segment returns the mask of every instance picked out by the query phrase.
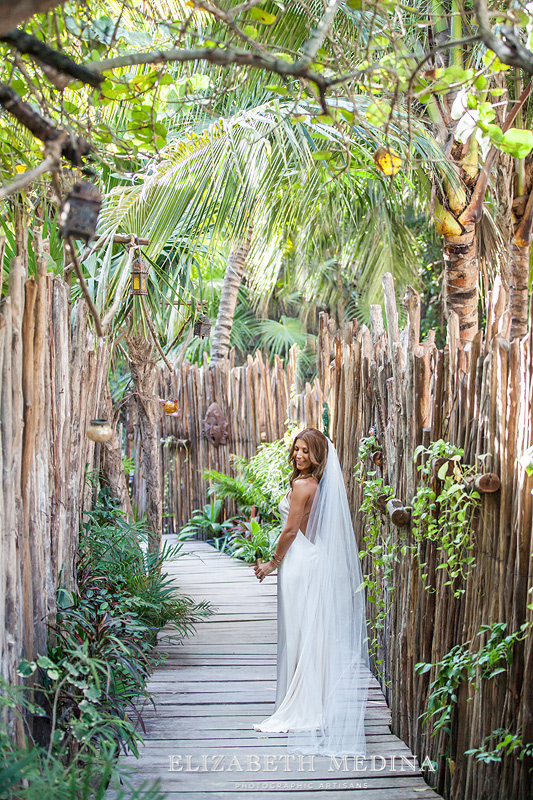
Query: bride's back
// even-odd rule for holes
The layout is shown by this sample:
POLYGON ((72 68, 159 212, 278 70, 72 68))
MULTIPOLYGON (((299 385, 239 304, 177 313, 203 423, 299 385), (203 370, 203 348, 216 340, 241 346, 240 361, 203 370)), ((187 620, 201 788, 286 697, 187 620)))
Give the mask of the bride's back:
MULTIPOLYGON (((300 525, 301 532, 305 535, 310 512, 312 507, 315 496, 319 486, 318 482, 314 476, 308 477, 298 477, 294 479, 293 483, 305 484, 306 492, 306 496, 304 508, 304 511, 300 525)), ((292 496, 292 489, 289 496, 289 501, 292 496)))

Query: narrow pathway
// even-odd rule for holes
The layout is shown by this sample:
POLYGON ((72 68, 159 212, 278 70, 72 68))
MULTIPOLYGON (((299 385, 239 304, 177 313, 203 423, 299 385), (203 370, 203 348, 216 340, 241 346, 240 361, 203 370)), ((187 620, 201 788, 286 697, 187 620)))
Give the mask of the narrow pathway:
POLYGON ((186 543, 187 555, 166 565, 180 590, 198 600, 207 599, 218 609, 209 619, 197 625, 197 634, 180 645, 162 642, 161 649, 170 654, 163 666, 155 670, 149 688, 157 707, 147 706, 143 714, 146 726, 145 747, 141 747, 140 758, 122 757, 122 763, 133 768, 135 784, 158 777, 169 800, 254 800, 267 798, 305 800, 318 790, 321 800, 347 800, 353 790, 358 800, 422 800, 440 797, 425 784, 417 762, 408 747, 390 732, 390 713, 377 681, 372 677, 365 722, 368 756, 355 767, 353 758, 333 760, 329 757, 287 755, 286 735, 255 732, 251 725, 272 713, 275 698, 276 660, 276 574, 259 584, 250 565, 234 560, 203 542, 193 541, 186 543))

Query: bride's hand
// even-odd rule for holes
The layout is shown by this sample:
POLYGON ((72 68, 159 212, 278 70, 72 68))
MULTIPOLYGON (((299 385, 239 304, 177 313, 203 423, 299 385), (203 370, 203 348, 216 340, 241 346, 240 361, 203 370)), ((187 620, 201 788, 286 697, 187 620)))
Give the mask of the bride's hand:
POLYGON ((260 582, 268 575, 272 573, 275 569, 275 566, 269 561, 254 566, 254 570, 257 577, 259 578, 260 582))

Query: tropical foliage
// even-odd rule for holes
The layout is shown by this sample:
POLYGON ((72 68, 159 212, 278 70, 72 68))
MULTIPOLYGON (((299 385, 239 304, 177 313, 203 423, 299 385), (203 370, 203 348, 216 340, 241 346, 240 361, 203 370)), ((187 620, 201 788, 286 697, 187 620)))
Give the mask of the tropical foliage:
MULTIPOLYGON (((88 517, 80 536, 76 589, 72 592, 63 587, 58 590, 56 619, 51 631, 49 651, 31 662, 23 659, 18 670, 22 679, 32 678, 27 688, 2 685, 0 705, 19 714, 23 723, 27 712, 34 716, 33 736, 39 735, 36 742, 27 730, 24 746, 14 743, 5 724, 0 729, 0 756, 1 796, 7 800, 30 800, 45 796, 70 800, 86 800, 103 797, 114 770, 115 759, 120 749, 136 752, 143 726, 142 706, 149 698, 145 685, 153 667, 162 657, 154 654, 158 631, 164 627, 169 636, 185 637, 194 631, 194 623, 211 612, 208 602, 197 603, 177 592, 172 580, 164 570, 164 562, 179 557, 182 545, 164 546, 159 554, 147 553, 148 532, 144 523, 128 523, 111 501, 107 492, 103 489, 100 500, 88 517)), ((160 793, 147 782, 133 791, 124 773, 124 787, 117 796, 160 798, 160 793)))
POLYGON ((210 481, 208 493, 221 499, 232 499, 245 517, 257 516, 266 522, 273 522, 278 519, 277 507, 287 490, 290 469, 288 461, 288 446, 285 438, 271 443, 261 445, 255 456, 248 460, 234 455, 231 460, 237 476, 231 476, 211 470, 204 472, 204 479, 210 481))
MULTIPOLYGON (((80 132, 90 129, 106 201, 100 219, 99 244, 80 253, 88 287, 100 314, 118 330, 129 313, 146 318, 147 310, 164 347, 172 343, 198 301, 209 300, 210 284, 224 274, 224 264, 232 246, 241 240, 253 213, 255 226, 248 271, 251 312, 260 319, 273 295, 293 296, 284 316, 313 320, 306 309, 320 307, 367 319, 369 304, 379 300, 380 273, 391 268, 400 283, 417 280, 417 270, 422 266, 420 245, 405 221, 405 207, 421 212, 419 170, 390 179, 372 161, 377 141, 375 129, 364 121, 369 98, 356 94, 356 114, 338 98, 339 120, 324 115, 314 94, 273 84, 267 74, 253 73, 236 82, 237 73, 194 61, 190 64, 177 61, 162 67, 130 64, 107 78, 97 91, 72 82, 61 89, 47 83, 42 90, 46 108, 54 119, 54 103, 61 97, 63 123, 80 132), (111 240, 116 232, 150 238, 142 253, 151 265, 150 292, 146 305, 126 296, 132 250, 111 240), (392 179, 396 192, 388 191, 392 179)), ((180 23, 190 12, 184 2, 153 3, 145 16, 126 5, 111 26, 112 9, 94 4, 83 11, 69 5, 45 18, 32 20, 28 30, 45 39, 51 26, 75 59, 90 57, 94 63, 135 48, 163 47, 175 39, 180 23)), ((250 10, 247 46, 277 48, 277 53, 299 49, 306 40, 309 9, 296 4, 289 10, 268 2, 250 10), (263 32, 268 41, 259 45, 263 32)), ((183 46, 229 37, 224 23, 208 12, 195 14, 196 26, 181 37, 183 46)), ((24 100, 34 94, 40 68, 15 58, 11 83, 24 100)), ((441 157, 429 129, 411 125, 415 150, 430 166, 441 157)), ((357 39, 357 16, 350 8, 342 8, 338 31, 357 39)), ((5 165, 6 174, 29 167, 32 151, 24 150, 24 163, 5 165)), ((41 188, 52 210, 58 198, 46 183, 41 188)), ((275 344, 268 319, 259 336, 275 344)), ((62 270, 62 247, 54 247, 56 269, 62 270)), ((3 125, 15 139, 20 129, 4 119, 3 125)), ((403 135, 397 126, 390 134, 399 142, 403 135)), ((280 340, 281 354, 286 350, 286 333, 280 340)), ((325 49, 319 59, 332 62, 325 49)), ((63 172, 62 187, 71 181, 63 172)), ((196 344, 193 357, 201 355, 196 344)))
POLYGON ((196 510, 188 523, 179 533, 179 539, 186 539, 202 533, 209 534, 208 541, 220 550, 250 563, 259 558, 267 561, 274 550, 280 531, 278 505, 286 491, 290 472, 288 460, 288 432, 286 438, 262 445, 250 460, 232 455, 232 464, 236 475, 229 475, 211 470, 206 471, 203 476, 209 483, 208 492, 211 496, 211 503, 200 510, 196 510), (224 501, 232 501, 238 509, 238 515, 219 523, 224 501))

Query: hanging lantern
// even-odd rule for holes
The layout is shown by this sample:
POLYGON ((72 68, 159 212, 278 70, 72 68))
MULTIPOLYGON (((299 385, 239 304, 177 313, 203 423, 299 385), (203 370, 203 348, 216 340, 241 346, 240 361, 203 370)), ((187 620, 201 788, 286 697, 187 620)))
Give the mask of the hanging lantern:
POLYGON ((59 220, 61 238, 67 238, 82 239, 87 243, 95 234, 101 203, 101 196, 96 186, 88 182, 79 182, 74 185, 67 195, 62 205, 59 220))
POLYGON ((107 441, 111 438, 113 431, 111 426, 107 419, 93 419, 90 423, 87 429, 87 437, 93 441, 98 442, 103 442, 107 441))
POLYGON ((171 397, 165 401, 163 406, 165 413, 170 415, 175 413, 178 409, 178 403, 176 399, 171 397))
POLYGON ((132 295, 148 295, 148 274, 149 268, 147 263, 140 257, 133 260, 131 270, 131 280, 130 291, 132 295))
POLYGON ((202 314, 195 320, 194 327, 194 336, 197 336, 201 338, 208 338, 210 334, 211 326, 211 322, 209 318, 206 314, 202 314))

